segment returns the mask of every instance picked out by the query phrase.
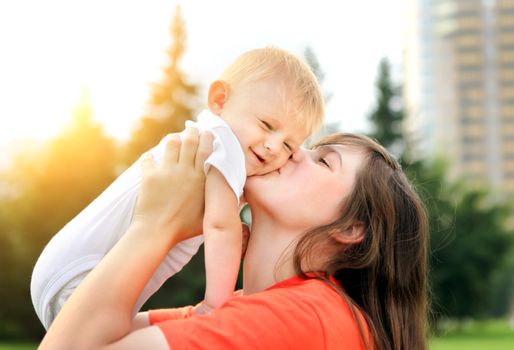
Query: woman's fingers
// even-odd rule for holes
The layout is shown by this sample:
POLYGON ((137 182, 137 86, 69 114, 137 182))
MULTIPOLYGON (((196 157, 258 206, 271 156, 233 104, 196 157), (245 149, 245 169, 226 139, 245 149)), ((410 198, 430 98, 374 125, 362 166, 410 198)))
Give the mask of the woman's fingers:
POLYGON ((178 162, 179 158, 180 151, 181 145, 181 140, 179 134, 169 134, 164 155, 163 158, 163 163, 166 164, 172 164, 178 162))
POLYGON ((194 128, 187 128, 180 134, 169 134, 163 159, 163 164, 167 164, 169 165, 177 163, 194 166, 195 169, 203 171, 203 166, 205 161, 212 152, 213 135, 209 132, 205 132, 200 135, 198 129, 194 128))
POLYGON ((199 141, 199 133, 198 129, 194 128, 186 128, 182 134, 182 143, 180 151, 179 159, 179 163, 186 165, 195 165, 195 157, 197 152, 199 141))
POLYGON ((150 152, 146 152, 141 156, 140 163, 143 174, 147 173, 149 170, 155 168, 155 161, 153 158, 153 157, 150 152))
POLYGON ((210 132, 206 131, 201 134, 199 140, 198 148, 196 154, 195 163, 195 167, 197 171, 204 172, 204 164, 207 159, 212 152, 213 146, 213 136, 210 132))

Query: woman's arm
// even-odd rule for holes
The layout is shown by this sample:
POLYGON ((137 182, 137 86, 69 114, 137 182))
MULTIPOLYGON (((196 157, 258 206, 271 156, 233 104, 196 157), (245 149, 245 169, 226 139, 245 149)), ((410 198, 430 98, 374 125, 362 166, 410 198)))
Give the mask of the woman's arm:
POLYGON ((145 342, 145 347, 163 345, 164 338, 155 327, 147 327, 130 334, 133 322, 131 313, 137 298, 152 275, 171 248, 179 242, 201 232, 203 211, 205 178, 202 164, 210 153, 212 142, 210 134, 203 135, 199 138, 197 129, 190 129, 185 132, 181 143, 179 135, 171 135, 162 163, 157 167, 148 155, 142 160, 143 174, 142 185, 133 221, 126 233, 101 262, 85 279, 66 303, 41 343, 40 349, 124 349, 141 347, 141 341, 145 342))

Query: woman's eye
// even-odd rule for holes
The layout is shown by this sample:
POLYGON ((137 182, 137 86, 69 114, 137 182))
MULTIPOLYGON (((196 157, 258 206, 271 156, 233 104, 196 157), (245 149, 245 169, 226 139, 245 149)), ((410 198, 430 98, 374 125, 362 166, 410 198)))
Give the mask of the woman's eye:
POLYGON ((325 166, 329 168, 330 168, 329 164, 328 163, 324 158, 320 158, 319 161, 320 162, 325 166))

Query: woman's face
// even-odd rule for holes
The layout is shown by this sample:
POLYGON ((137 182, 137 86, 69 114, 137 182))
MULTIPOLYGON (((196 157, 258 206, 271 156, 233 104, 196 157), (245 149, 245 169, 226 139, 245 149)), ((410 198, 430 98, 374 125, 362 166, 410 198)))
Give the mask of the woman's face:
POLYGON ((355 181, 356 175, 364 160, 364 153, 356 147, 341 145, 326 145, 313 150, 298 150, 283 167, 266 175, 249 177, 246 183, 245 194, 255 219, 259 219, 259 214, 263 211, 279 225, 286 225, 287 228, 304 231, 313 227, 331 223, 340 216, 342 200, 352 191, 355 181))

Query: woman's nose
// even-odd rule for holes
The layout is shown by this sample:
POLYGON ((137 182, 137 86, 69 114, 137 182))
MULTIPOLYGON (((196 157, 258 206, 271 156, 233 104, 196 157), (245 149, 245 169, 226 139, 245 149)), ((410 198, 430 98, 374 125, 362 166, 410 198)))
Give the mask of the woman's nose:
POLYGON ((292 161, 296 162, 300 162, 304 160, 308 155, 307 153, 308 151, 304 149, 300 148, 292 154, 291 159, 292 161))

